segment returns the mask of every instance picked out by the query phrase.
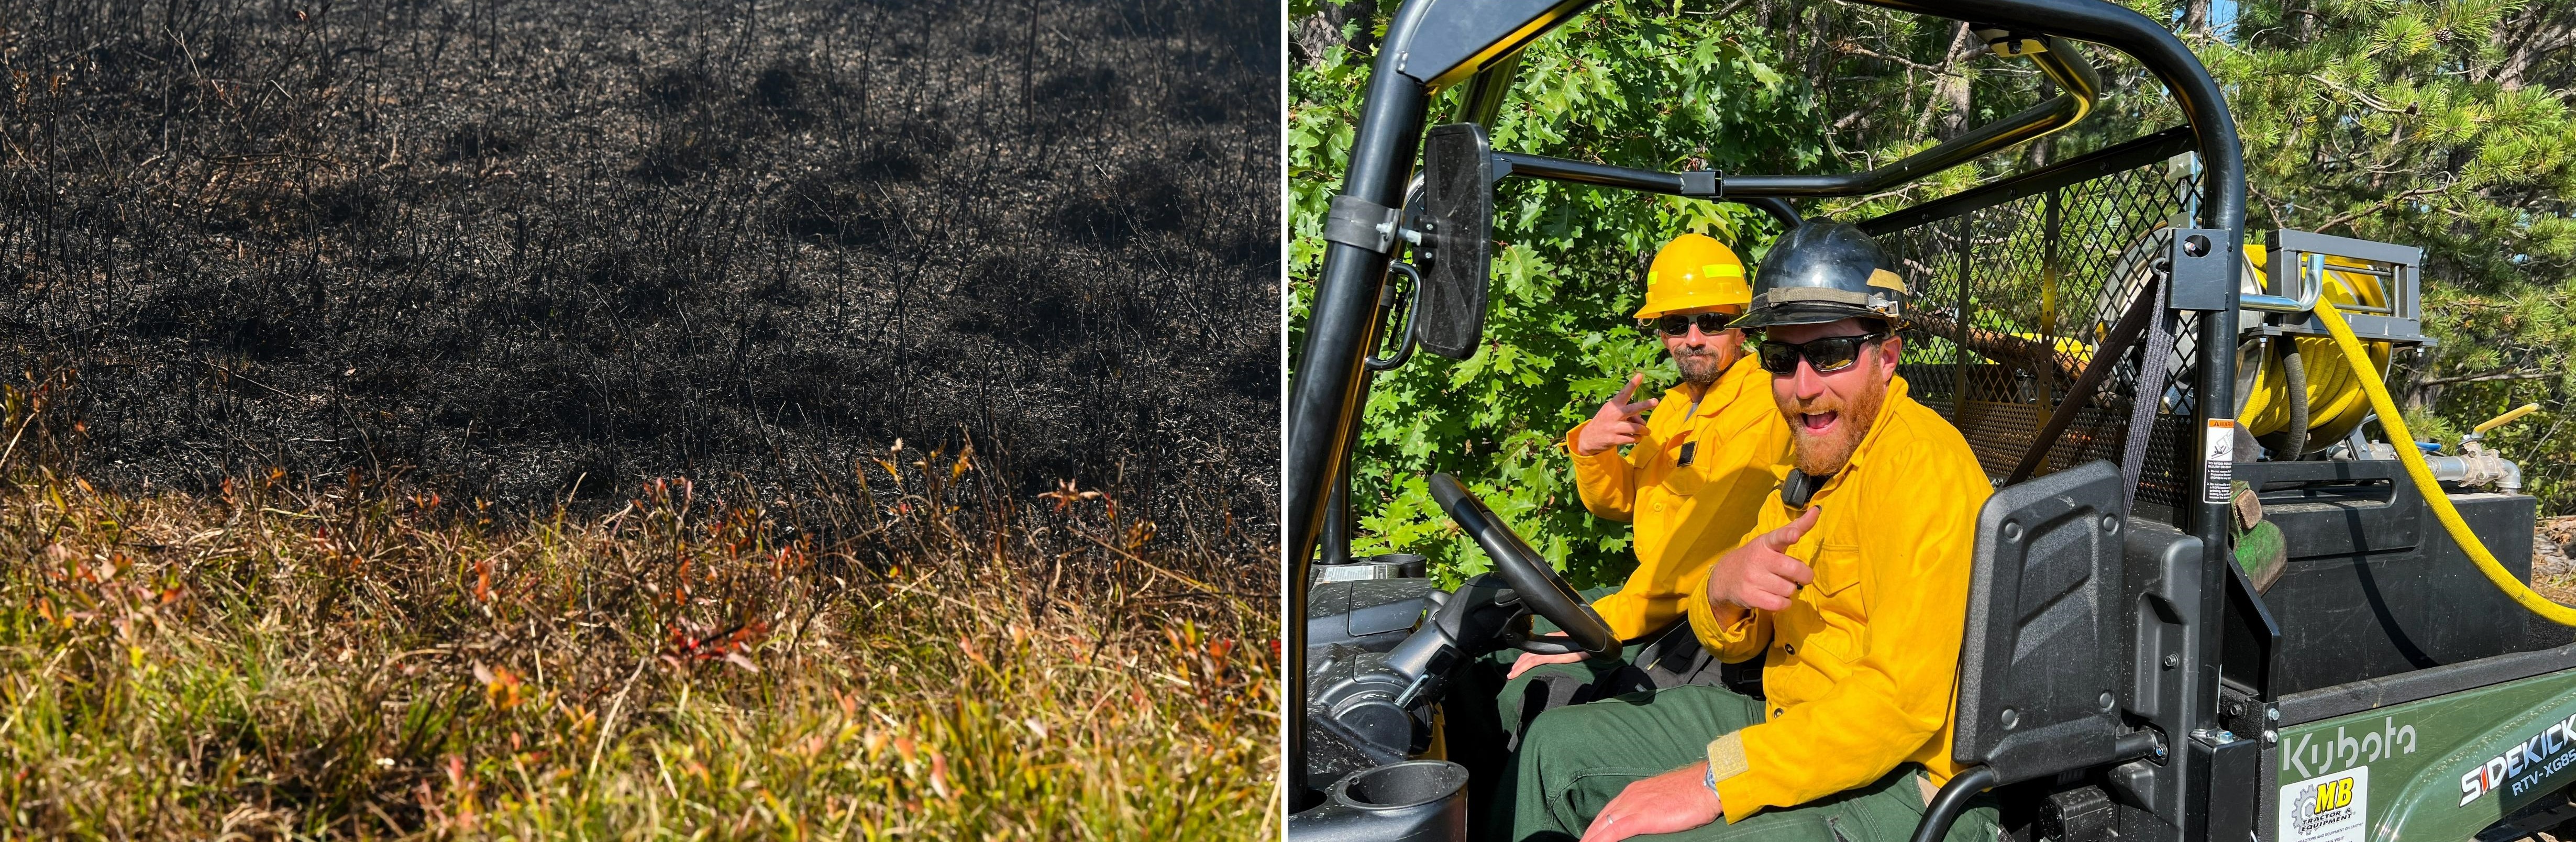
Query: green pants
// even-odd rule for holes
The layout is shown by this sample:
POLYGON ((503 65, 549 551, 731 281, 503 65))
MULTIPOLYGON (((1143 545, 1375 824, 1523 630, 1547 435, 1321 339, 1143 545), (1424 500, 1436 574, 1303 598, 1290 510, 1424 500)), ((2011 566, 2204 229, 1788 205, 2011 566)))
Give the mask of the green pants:
MULTIPOLYGON (((1494 697, 1498 719, 1508 744, 1516 744, 1530 719, 1551 706, 1592 701, 1596 698, 1617 695, 1622 685, 1643 681, 1642 676, 1630 677, 1641 667, 1633 660, 1640 647, 1629 646, 1620 658, 1604 658, 1564 664, 1549 664, 1535 667, 1516 678, 1504 679, 1494 697), (1570 688, 1575 695, 1561 699, 1570 688), (1616 688, 1602 693, 1601 688, 1616 688)), ((1506 650, 1493 669, 1499 674, 1506 674, 1519 653, 1515 650, 1506 650)))
MULTIPOLYGON (((1496 800, 1495 793, 1509 790, 1510 756, 1528 722, 1545 709, 1649 689, 1688 678, 1689 663, 1700 648, 1685 624, 1656 637, 1679 635, 1669 640, 1627 644, 1619 657, 1539 666, 1517 678, 1504 677, 1521 652, 1512 648, 1490 653, 1459 668, 1447 705, 1448 758, 1470 769, 1471 839, 1494 839, 1507 832, 1513 817, 1508 801, 1496 800)), ((1557 626, 1543 618, 1532 618, 1533 633, 1558 632, 1557 626)), ((1617 590, 1614 586, 1582 591, 1587 602, 1617 590)))
MULTIPOLYGON (((1481 696, 1489 691, 1495 697, 1497 721, 1506 746, 1515 746, 1529 720, 1547 708, 1651 689, 1659 685, 1655 677, 1647 673, 1649 659, 1670 658, 1675 641, 1663 641, 1660 649, 1642 640, 1625 645, 1619 657, 1538 666, 1516 678, 1502 678, 1522 653, 1512 648, 1485 655, 1479 680, 1465 683, 1481 696)), ((1559 632, 1558 626, 1544 618, 1533 617, 1532 633, 1543 634, 1559 632)), ((1665 632, 1684 636, 1677 643, 1695 651, 1698 647, 1685 626, 1665 632)), ((1581 591, 1588 603, 1618 590, 1616 586, 1581 591)))
MULTIPOLYGON (((1547 711, 1532 722, 1514 759, 1517 774, 1507 773, 1498 796, 1515 806, 1511 839, 1529 842, 1572 840, 1629 783, 1704 760, 1708 741, 1762 720, 1761 703, 1718 686, 1692 685, 1634 694, 1547 711)), ((1694 830, 1647 838, 1671 840, 1760 840, 1764 842, 1904 842, 1915 829, 1927 805, 1919 767, 1907 763, 1867 786, 1787 809, 1766 809, 1731 825, 1722 819, 1694 830)), ((1993 842, 1998 839, 1997 812, 1990 799, 1980 798, 1955 822, 1946 842, 1993 842)))

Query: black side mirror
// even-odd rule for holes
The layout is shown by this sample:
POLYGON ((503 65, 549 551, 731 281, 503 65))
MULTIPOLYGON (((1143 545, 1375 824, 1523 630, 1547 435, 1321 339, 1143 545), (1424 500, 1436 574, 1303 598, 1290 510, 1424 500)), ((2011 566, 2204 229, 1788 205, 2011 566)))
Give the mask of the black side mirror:
POLYGON ((1412 335, 1421 347, 1451 359, 1467 359, 1478 349, 1487 312, 1487 288, 1490 275, 1493 166, 1489 141, 1481 124, 1452 123, 1431 128, 1425 143, 1420 241, 1416 248, 1419 262, 1426 264, 1412 335))

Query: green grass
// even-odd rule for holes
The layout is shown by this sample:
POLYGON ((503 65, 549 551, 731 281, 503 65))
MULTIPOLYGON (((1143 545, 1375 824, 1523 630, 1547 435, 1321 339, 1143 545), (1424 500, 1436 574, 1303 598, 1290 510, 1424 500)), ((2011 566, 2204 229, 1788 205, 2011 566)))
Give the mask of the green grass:
POLYGON ((846 540, 798 540, 764 509, 670 481, 609 516, 513 522, 452 503, 348 485, 294 488, 279 480, 231 482, 223 496, 116 495, 41 471, 0 489, 0 837, 241 838, 1273 838, 1276 754, 1275 628, 1266 554, 1158 537, 1105 499, 993 500, 960 509, 979 478, 969 462, 934 455, 903 465, 881 460, 846 540))

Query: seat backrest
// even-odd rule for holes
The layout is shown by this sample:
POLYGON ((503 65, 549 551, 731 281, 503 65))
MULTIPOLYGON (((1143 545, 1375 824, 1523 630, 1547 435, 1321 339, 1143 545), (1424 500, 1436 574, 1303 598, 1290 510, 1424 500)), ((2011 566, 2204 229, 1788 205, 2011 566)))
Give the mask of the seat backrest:
POLYGON ((1998 490, 1978 515, 1969 604, 1961 655, 1953 753, 1959 763, 1991 766, 2004 784, 2113 760, 2122 646, 2122 477, 2109 461, 2096 461, 1998 490))

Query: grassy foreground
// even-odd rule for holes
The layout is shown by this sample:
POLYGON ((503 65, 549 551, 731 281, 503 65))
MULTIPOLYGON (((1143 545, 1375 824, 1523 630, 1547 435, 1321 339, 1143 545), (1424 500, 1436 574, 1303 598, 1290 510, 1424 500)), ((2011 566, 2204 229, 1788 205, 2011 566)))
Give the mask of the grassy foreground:
POLYGON ((1271 838, 1276 755, 1275 614, 1261 554, 1212 550, 1119 515, 1113 500, 1069 490, 1032 502, 983 497, 971 460, 901 451, 863 467, 862 529, 836 540, 800 539, 756 502, 671 480, 608 516, 511 523, 457 503, 348 485, 291 488, 281 480, 231 482, 221 497, 119 496, 45 474, 0 488, 0 838, 1271 838))

